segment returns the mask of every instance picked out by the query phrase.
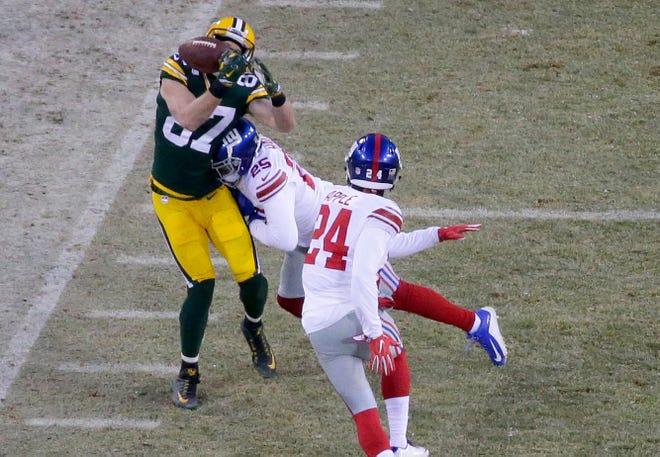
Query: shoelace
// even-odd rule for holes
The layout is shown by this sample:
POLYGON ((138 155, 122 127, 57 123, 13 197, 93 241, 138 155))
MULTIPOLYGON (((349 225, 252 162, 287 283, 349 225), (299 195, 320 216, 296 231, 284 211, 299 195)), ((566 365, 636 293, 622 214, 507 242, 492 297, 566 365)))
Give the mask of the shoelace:
POLYGON ((255 356, 261 353, 269 353, 270 351, 269 345, 263 337, 263 327, 257 327, 256 331, 248 330, 250 333, 250 338, 248 341, 251 350, 254 356, 255 356))
POLYGON ((188 394, 193 390, 193 386, 195 386, 199 381, 197 377, 192 378, 186 377, 179 377, 182 381, 181 394, 184 398, 187 398, 188 394))
POLYGON ((182 395, 183 397, 187 397, 190 389, 190 379, 184 379, 183 385, 182 388, 182 395))

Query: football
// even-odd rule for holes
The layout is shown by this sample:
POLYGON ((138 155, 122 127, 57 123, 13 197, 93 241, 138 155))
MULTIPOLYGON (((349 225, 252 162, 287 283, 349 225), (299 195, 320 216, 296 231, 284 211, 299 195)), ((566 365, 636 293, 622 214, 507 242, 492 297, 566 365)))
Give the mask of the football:
POLYGON ((226 42, 203 36, 188 40, 179 46, 178 51, 181 58, 191 67, 204 73, 213 73, 218 71, 218 60, 226 50, 231 48, 226 42))

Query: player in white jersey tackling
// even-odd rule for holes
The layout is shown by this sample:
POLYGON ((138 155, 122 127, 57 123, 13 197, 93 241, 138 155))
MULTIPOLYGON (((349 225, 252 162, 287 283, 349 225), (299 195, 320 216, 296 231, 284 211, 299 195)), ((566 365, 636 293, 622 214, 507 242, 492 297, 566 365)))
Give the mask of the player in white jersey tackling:
MULTIPOLYGON (((249 228, 252 235, 265 245, 284 251, 277 297, 278 305, 300 318, 304 299, 301 273, 305 256, 311 240, 316 216, 320 208, 322 195, 331 184, 310 174, 280 147, 267 137, 258 134, 253 124, 244 118, 225 136, 221 147, 213 154, 213 166, 223 183, 238 190, 237 200, 242 211, 249 219, 249 228)), ((380 272, 380 285, 381 304, 461 328, 472 342, 478 342, 486 351, 494 365, 505 365, 507 353, 494 310, 488 307, 473 311, 457 306, 438 293, 428 288, 401 280, 388 262, 380 272)), ((465 224, 448 227, 434 227, 396 235, 389 244, 389 258, 395 258, 410 255, 433 246, 442 241, 464 239, 463 232, 477 230, 479 225, 465 224)))
POLYGON ((370 134, 358 139, 345 158, 350 186, 332 186, 321 198, 321 204, 302 273, 305 298, 302 315, 302 323, 325 373, 351 413, 357 428, 358 442, 368 457, 381 457, 399 455, 428 455, 427 449, 411 445, 406 438, 410 387, 410 375, 405 351, 399 331, 391 316, 378 304, 378 274, 387 262, 390 242, 401 229, 403 217, 398 204, 382 196, 385 190, 393 187, 400 168, 399 150, 386 136, 378 134, 370 134), (370 368, 381 375, 381 389, 388 412, 390 438, 382 427, 375 397, 364 371, 363 360, 370 360, 370 368))

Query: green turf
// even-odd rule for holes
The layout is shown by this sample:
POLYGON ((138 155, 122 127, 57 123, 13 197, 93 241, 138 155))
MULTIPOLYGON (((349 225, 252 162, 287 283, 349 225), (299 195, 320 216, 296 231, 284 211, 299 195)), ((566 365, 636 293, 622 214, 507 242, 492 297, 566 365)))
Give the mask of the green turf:
MULTIPOLYGON (((224 13, 242 15, 256 29, 259 50, 359 51, 360 59, 339 61, 265 61, 292 99, 328 101, 330 111, 300 111, 298 130, 291 135, 273 134, 289 151, 298 152, 308 170, 333 181, 343 180, 342 156, 357 136, 376 130, 388 135, 400 146, 405 166, 402 180, 391 195, 405 208, 481 208, 491 210, 658 211, 658 88, 658 9, 655 2, 385 1, 383 10, 258 8, 252 2, 224 1, 224 13)), ((658 220, 622 221, 505 219, 449 220, 409 217, 405 229, 462 222, 482 222, 484 228, 463 243, 445 243, 430 251, 393 263, 403 278, 432 287, 465 308, 496 307, 511 359, 505 368, 494 368, 480 348, 466 356, 462 331, 402 313, 394 314, 406 340, 413 377, 410 437, 431 450, 431 456, 651 456, 660 453, 658 386, 658 261, 660 257, 658 220)), ((200 408, 194 412, 179 410, 169 403, 169 374, 78 374, 59 370, 60 364, 138 363, 177 366, 178 329, 176 320, 106 320, 90 318, 89 311, 128 309, 177 312, 185 292, 181 276, 173 265, 149 268, 117 264, 119 255, 168 255, 153 215, 139 209, 150 201, 146 181, 150 163, 148 145, 24 366, 0 412, 0 456, 361 456, 351 418, 323 375, 299 323, 274 303, 281 254, 262 247, 263 269, 272 283, 265 330, 278 357, 280 377, 265 381, 251 368, 247 346, 238 330, 241 314, 237 288, 221 268, 213 311, 219 319, 210 323, 202 352, 200 408), (24 421, 31 418, 120 418, 159 421, 160 427, 148 431, 27 426, 24 421)))

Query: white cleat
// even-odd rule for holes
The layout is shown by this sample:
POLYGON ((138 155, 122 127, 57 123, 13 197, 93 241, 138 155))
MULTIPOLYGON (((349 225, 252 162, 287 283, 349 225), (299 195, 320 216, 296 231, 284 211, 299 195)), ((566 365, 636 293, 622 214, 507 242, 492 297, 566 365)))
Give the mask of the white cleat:
POLYGON ((406 448, 397 448, 393 447, 392 450, 395 457, 426 457, 429 455, 429 451, 425 448, 420 446, 414 446, 409 440, 406 448))

